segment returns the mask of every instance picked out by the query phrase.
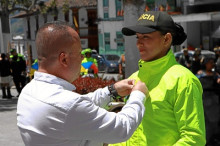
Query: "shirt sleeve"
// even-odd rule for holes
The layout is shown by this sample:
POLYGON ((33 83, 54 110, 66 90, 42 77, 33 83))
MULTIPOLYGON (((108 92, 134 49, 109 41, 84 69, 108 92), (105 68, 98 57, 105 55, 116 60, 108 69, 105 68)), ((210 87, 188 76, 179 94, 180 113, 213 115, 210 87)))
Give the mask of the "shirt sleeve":
POLYGON ((96 105, 103 108, 111 101, 111 99, 109 95, 110 91, 109 93, 108 87, 104 87, 106 88, 101 88, 96 90, 96 91, 86 94, 85 96, 90 98, 94 103, 96 105))
POLYGON ((125 141, 130 138, 133 133, 140 123, 143 117, 145 110, 144 104, 146 99, 145 95, 139 91, 133 91, 131 94, 129 99, 126 104, 119 113, 110 112, 106 111, 106 110, 95 105, 90 98, 84 96, 79 98, 78 100, 72 107, 68 113, 64 126, 65 136, 66 138, 74 140, 89 140, 102 142, 109 143, 115 143, 125 141))
POLYGON ((185 88, 180 92, 178 97, 174 106, 174 112, 176 120, 180 134, 180 139, 176 142, 175 146, 191 146, 195 145, 204 146, 206 142, 205 137, 205 128, 204 115, 202 97, 202 89, 198 87, 202 86, 194 83, 189 83, 186 88, 185 88))

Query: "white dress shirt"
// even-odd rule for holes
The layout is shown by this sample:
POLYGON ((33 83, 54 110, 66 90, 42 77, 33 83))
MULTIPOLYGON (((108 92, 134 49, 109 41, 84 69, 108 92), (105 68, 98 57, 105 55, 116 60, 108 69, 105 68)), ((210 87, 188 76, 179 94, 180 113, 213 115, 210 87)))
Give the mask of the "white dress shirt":
POLYGON ((131 94, 129 99, 123 108, 120 113, 109 112, 103 108, 111 101, 110 97, 108 96, 109 92, 108 88, 99 89, 92 93, 81 95, 71 91, 75 89, 75 86, 62 79, 52 75, 35 71, 34 79, 24 87, 18 101, 17 110, 17 123, 23 140, 26 146, 98 146, 104 143, 115 143, 127 140, 133 133, 141 121, 145 111, 144 104, 146 99, 144 94, 139 91, 133 91, 131 94))

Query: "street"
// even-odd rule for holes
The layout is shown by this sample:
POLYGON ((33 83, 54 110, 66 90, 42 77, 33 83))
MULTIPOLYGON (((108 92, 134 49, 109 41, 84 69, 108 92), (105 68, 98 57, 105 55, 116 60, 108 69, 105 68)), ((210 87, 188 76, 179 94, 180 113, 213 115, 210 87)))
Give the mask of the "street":
MULTIPOLYGON (((16 111, 17 101, 17 97, 13 97, 12 100, 8 100, 2 99, 2 92, 0 92, 0 130, 0 146, 24 146, 18 129, 16 123, 16 111)), ((14 86, 13 86, 11 90, 11 94, 14 96, 18 95, 17 94, 17 92, 14 86)))

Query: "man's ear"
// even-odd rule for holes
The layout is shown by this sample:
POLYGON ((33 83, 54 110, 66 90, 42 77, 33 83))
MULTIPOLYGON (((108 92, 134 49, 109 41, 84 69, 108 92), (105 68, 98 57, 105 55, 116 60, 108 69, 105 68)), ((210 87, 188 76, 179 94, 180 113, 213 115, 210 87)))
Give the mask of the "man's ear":
POLYGON ((171 46, 172 40, 172 34, 168 32, 168 33, 165 34, 164 39, 164 45, 167 46, 171 46))
POLYGON ((62 52, 61 54, 60 52, 59 58, 59 62, 62 66, 67 67, 68 66, 67 55, 66 53, 62 52))

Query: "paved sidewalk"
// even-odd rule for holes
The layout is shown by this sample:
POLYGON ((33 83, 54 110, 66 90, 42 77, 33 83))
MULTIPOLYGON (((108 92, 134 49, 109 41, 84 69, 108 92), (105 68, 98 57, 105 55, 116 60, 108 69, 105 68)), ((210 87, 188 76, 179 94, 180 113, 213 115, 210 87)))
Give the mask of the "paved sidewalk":
MULTIPOLYGON (((10 100, 2 99, 2 92, 0 89, 0 146, 24 146, 18 129, 16 123, 17 123, 16 119, 16 115, 17 97, 12 97, 12 99, 10 100)), ((17 94, 17 92, 15 88, 13 87, 12 86, 11 93, 14 96, 18 95, 17 94)))

